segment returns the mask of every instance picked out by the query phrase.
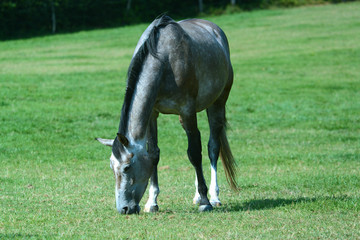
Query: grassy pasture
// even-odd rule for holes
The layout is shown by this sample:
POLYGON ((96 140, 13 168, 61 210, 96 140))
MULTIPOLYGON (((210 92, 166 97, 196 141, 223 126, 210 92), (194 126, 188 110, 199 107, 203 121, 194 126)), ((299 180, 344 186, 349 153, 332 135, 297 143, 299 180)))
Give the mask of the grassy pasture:
MULTIPOLYGON (((117 214, 114 205, 114 181, 109 165, 110 150, 93 141, 94 137, 112 138, 116 134, 124 92, 126 71, 138 38, 148 25, 141 25, 14 41, 0 42, 0 238, 69 239, 89 238, 172 239, 286 239, 360 239, 360 2, 346 4, 305 7, 288 10, 268 10, 208 18, 223 28, 229 39, 235 75, 235 81, 227 106, 227 114, 230 125, 228 137, 239 166, 240 193, 232 193, 228 186, 220 163, 220 183, 222 206, 209 213, 198 213, 197 207, 192 205, 194 172, 186 156, 186 138, 176 116, 159 116, 159 143, 161 150, 159 177, 160 184, 159 213, 124 216, 117 214)), ((203 143, 204 168, 208 183, 210 178, 206 147, 208 135, 208 128, 205 113, 199 113, 199 122, 203 143)), ((147 196, 140 203, 143 208, 147 196)))

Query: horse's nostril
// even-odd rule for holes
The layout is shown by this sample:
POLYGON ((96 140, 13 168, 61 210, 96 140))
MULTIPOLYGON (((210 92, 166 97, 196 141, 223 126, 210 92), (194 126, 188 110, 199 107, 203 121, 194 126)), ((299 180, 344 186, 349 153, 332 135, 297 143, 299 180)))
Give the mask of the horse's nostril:
POLYGON ((127 214, 128 212, 128 207, 123 207, 121 211, 121 214, 127 214))

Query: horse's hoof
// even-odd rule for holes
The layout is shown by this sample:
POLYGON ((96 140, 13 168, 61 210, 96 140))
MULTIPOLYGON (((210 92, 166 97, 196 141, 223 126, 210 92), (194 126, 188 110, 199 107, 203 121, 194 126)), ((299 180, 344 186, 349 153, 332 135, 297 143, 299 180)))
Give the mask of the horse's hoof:
POLYGON ((210 204, 208 205, 200 205, 199 207, 199 211, 202 212, 212 211, 213 209, 213 208, 210 204))
POLYGON ((160 211, 159 210, 159 209, 158 205, 154 205, 149 207, 145 206, 144 211, 144 212, 153 213, 160 211))
POLYGON ((221 202, 210 202, 213 207, 220 207, 222 205, 221 202))

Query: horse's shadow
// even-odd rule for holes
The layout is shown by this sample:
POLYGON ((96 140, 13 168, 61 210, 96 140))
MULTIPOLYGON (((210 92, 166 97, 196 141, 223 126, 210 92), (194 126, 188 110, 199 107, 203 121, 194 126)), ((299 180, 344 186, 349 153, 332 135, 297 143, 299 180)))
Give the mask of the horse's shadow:
POLYGON ((320 197, 314 197, 310 198, 304 197, 289 199, 280 198, 274 199, 257 199, 251 200, 244 202, 236 202, 230 203, 222 207, 218 210, 223 211, 235 212, 238 211, 252 211, 261 210, 272 209, 289 205, 291 205, 311 203, 321 200, 327 200, 342 201, 350 199, 348 196, 341 196, 337 197, 331 196, 322 196, 320 197))

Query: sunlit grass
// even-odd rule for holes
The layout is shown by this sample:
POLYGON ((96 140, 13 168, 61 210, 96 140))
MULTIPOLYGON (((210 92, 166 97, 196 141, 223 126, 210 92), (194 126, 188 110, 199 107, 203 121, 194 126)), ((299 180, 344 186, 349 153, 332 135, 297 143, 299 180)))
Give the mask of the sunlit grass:
MULTIPOLYGON (((238 181, 242 190, 238 193, 230 192, 221 166, 219 171, 222 206, 209 213, 198 213, 197 207, 192 205, 194 190, 194 172, 186 154, 186 137, 176 116, 159 116, 159 142, 161 153, 159 176, 161 193, 159 197, 160 213, 120 216, 114 208, 114 181, 109 165, 110 150, 94 141, 95 137, 113 138, 116 134, 124 92, 126 71, 138 39, 147 24, 108 30, 101 30, 14 41, 0 42, 0 238, 68 238, 193 239, 240 239, 244 238, 293 239, 353 239, 360 238, 360 104, 360 13, 360 3, 345 4, 305 7, 288 10, 268 10, 208 18, 223 28, 229 39, 235 75, 235 81, 227 106, 230 127, 227 134, 239 167, 238 181)), ((204 170, 208 183, 210 178, 206 147, 209 134, 205 113, 200 113, 199 126, 202 133, 204 170)), ((145 203, 147 193, 141 204, 145 203)))

